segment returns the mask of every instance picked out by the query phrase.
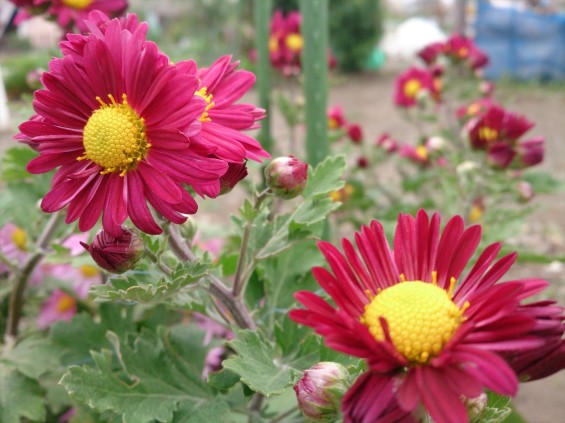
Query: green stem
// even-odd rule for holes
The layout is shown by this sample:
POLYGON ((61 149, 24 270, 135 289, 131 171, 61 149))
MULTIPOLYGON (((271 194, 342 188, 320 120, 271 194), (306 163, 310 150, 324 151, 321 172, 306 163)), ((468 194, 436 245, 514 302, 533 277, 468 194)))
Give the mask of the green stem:
MULTIPOLYGON (((237 265, 232 292, 235 297, 240 297, 243 293, 248 277, 248 272, 244 271, 246 260, 249 239, 253 224, 253 220, 246 222, 242 239, 237 265)), ((262 203, 268 196, 270 192, 270 188, 267 188, 256 197, 254 208, 255 212, 259 210, 262 203)))
MULTIPOLYGON (((241 297, 236 297, 226 285, 216 276, 211 273, 206 276, 210 283, 209 292, 223 304, 230 313, 235 324, 242 329, 247 329, 256 330, 256 325, 246 305, 241 297)), ((177 225, 166 224, 164 227, 169 237, 169 241, 171 248, 177 257, 184 261, 195 261, 196 257, 185 242, 180 233, 177 225)))
POLYGON ((254 20, 256 31, 257 65, 256 71, 257 83, 259 94, 259 106, 267 111, 266 117, 262 120, 259 139, 264 149, 273 154, 273 142, 270 131, 270 119, 269 115, 271 99, 271 70, 269 52, 269 46, 270 30, 269 25, 272 8, 272 0, 254 0, 254 20))
POLYGON ((8 269, 10 273, 15 273, 18 271, 17 267, 18 266, 14 263, 7 257, 1 252, 0 253, 0 262, 4 264, 8 269))
POLYGON ((9 339, 16 340, 19 330, 19 324, 24 303, 24 295, 28 281, 36 266, 45 255, 51 240, 54 235, 57 228, 64 218, 62 214, 58 213, 54 213, 50 218, 36 242, 36 250, 25 262, 21 270, 11 275, 14 280, 14 288, 10 296, 6 335, 7 340, 9 339))
POLYGON ((328 60, 327 56, 328 44, 328 0, 301 0, 299 4, 302 17, 301 31, 304 39, 304 43, 302 59, 302 64, 304 75, 305 112, 306 134, 306 149, 308 162, 314 166, 330 154, 330 148, 327 136, 327 118, 326 114, 328 93, 327 81, 328 69, 328 60))

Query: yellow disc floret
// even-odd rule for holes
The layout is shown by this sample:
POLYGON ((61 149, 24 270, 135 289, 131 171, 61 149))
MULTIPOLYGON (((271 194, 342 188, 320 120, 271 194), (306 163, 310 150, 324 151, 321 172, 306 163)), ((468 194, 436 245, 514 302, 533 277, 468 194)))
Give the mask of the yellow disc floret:
POLYGON ((84 129, 83 140, 85 152, 78 160, 88 159, 104 168, 103 173, 119 172, 122 177, 130 170, 135 169, 140 161, 145 158, 147 151, 151 146, 147 139, 144 119, 128 104, 126 94, 122 95, 122 104, 116 103, 113 96, 109 93, 110 104, 106 104, 97 96, 98 102, 102 105, 90 117, 84 129))
POLYGON ((211 119, 208 114, 208 110, 209 110, 214 106, 214 102, 212 102, 213 95, 211 93, 207 94, 207 87, 203 87, 201 88, 195 92, 195 94, 201 97, 205 100, 207 104, 205 109, 199 119, 202 122, 207 122, 211 121, 211 119))
POLYGON ((75 305, 75 299, 71 296, 65 293, 64 293, 58 300, 56 304, 56 308, 58 312, 63 313, 68 311, 72 309, 75 305))
POLYGON ((376 340, 383 341, 385 337, 380 321, 381 316, 386 320, 392 341, 397 351, 413 364, 425 364, 433 357, 438 355, 464 320, 463 313, 468 306, 467 302, 462 309, 452 302, 450 295, 456 282, 453 278, 449 292, 432 283, 417 281, 401 282, 385 289, 378 293, 366 307, 360 321, 365 325, 376 340))
POLYGON ((21 251, 26 251, 27 239, 27 235, 26 231, 18 227, 16 227, 12 233, 11 236, 13 242, 16 247, 21 251))
POLYGON ((290 33, 290 34, 286 36, 285 41, 286 47, 292 51, 295 52, 299 52, 302 50, 304 43, 303 37, 300 34, 296 33, 290 33))
POLYGON ((89 6, 92 2, 94 0, 63 0, 63 4, 69 7, 77 9, 84 9, 89 6))
POLYGON ((497 130, 489 127, 484 126, 486 127, 481 127, 479 130, 479 136, 489 142, 491 142, 497 139, 499 134, 497 130))
POLYGON ((422 87, 422 86, 421 82, 417 79, 410 79, 404 84, 403 91, 406 97, 413 98, 415 97, 422 87))

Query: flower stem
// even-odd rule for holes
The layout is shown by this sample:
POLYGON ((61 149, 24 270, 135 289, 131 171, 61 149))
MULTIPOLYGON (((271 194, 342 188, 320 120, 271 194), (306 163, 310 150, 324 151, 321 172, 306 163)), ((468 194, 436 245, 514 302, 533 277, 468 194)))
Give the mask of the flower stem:
MULTIPOLYGON (((235 324, 242 329, 247 329, 256 330, 256 325, 246 305, 241 297, 236 297, 226 285, 216 275, 210 274, 206 276, 210 283, 209 292, 223 304, 231 315, 235 324)), ((168 234, 171 248, 178 258, 184 261, 195 261, 196 257, 184 240, 178 230, 178 226, 174 225, 165 225, 165 230, 168 234)))
POLYGON ((24 295, 28 280, 39 262, 45 255, 51 240, 58 226, 63 220, 63 215, 59 213, 54 213, 50 218, 36 242, 36 252, 29 257, 24 264, 21 270, 13 274, 12 278, 15 282, 10 298, 6 334, 6 340, 17 338, 19 329, 19 323, 24 303, 24 295))
MULTIPOLYGON (((245 289, 244 290, 248 277, 248 272, 244 270, 247 253, 249 239, 253 224, 253 220, 248 220, 245 226, 240 249, 240 254, 239 254, 232 292, 235 297, 241 297, 245 289)), ((262 203, 266 199, 270 192, 269 187, 259 194, 256 198, 254 206, 254 211, 259 211, 262 203)))

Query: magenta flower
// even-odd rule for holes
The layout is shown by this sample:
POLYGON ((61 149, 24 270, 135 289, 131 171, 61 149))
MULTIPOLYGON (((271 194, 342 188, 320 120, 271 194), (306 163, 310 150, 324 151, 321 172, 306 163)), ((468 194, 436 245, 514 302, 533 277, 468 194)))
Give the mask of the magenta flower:
POLYGON ((298 74, 301 68, 300 57, 304 42, 300 31, 301 19, 300 13, 296 11, 291 11, 285 16, 281 10, 276 10, 272 17, 270 25, 270 32, 269 47, 271 64, 276 68, 280 70, 286 75, 298 74))
POLYGON ((363 132, 361 126, 358 124, 349 124, 347 127, 347 134, 349 138, 352 142, 356 144, 360 144, 362 142, 363 138, 363 132))
POLYGON ((228 169, 226 173, 220 178, 220 195, 226 194, 230 192, 236 185, 248 175, 247 167, 246 162, 241 163, 228 163, 228 169))
POLYGON ((423 96, 428 95, 435 99, 437 99, 439 95, 439 91, 433 77, 432 73, 426 69, 422 69, 417 67, 411 67, 396 78, 395 85, 395 105, 406 108, 412 107, 417 105, 419 99, 423 96))
POLYGON ((37 324, 42 329, 46 329, 54 323, 60 320, 69 321, 77 312, 77 305, 76 300, 74 297, 62 290, 56 289, 42 305, 37 318, 37 324))
POLYGON ((536 374, 535 364, 545 359, 545 348, 556 352, 556 358, 549 358, 551 368, 543 376, 562 369, 563 308, 547 303, 521 304, 525 300, 545 289, 547 282, 540 279, 526 279, 498 282, 515 261, 517 255, 513 253, 495 261, 502 247, 501 242, 489 245, 464 277, 463 272, 480 242, 482 229, 477 225, 465 229, 461 216, 452 218, 441 232, 439 214, 429 217, 422 209, 416 217, 400 214, 392 248, 388 244, 382 225, 377 220, 354 235, 357 248, 347 238, 342 241, 343 253, 327 242, 320 242, 319 246, 332 271, 319 267, 313 269, 314 276, 334 302, 334 307, 314 293, 302 291, 295 296, 306 308, 291 311, 290 317, 297 322, 312 327, 325 338, 326 345, 340 352, 366 359, 368 370, 355 383, 343 399, 344 422, 374 422, 391 414, 390 421, 417 421, 418 408, 422 405, 436 423, 468 422, 466 400, 478 397, 487 389, 506 396, 515 396, 518 386, 518 377, 523 375, 521 368, 528 368, 536 374))
POLYGON ((47 11, 58 23, 63 29, 70 29, 76 24, 81 31, 87 31, 83 21, 88 19, 90 12, 97 10, 103 13, 110 18, 122 15, 128 7, 128 0, 50 0, 50 5, 47 11))
POLYGON ((392 153, 396 151, 398 147, 399 142, 392 138, 387 132, 383 133, 376 139, 375 144, 378 147, 384 150, 388 153, 392 153))
MULTIPOLYGON (((28 234, 25 230, 14 224, 9 222, 4 225, 0 230, 0 252, 17 267, 22 267, 30 256, 28 234)), ((38 285, 41 281, 43 277, 43 270, 42 266, 35 266, 34 270, 30 277, 30 283, 33 285, 38 285)), ((4 263, 0 261, 0 275, 9 272, 9 269, 4 263)))
POLYGON ((100 271, 96 266, 90 264, 86 264, 76 267, 68 263, 62 263, 60 264, 49 264, 45 265, 45 273, 62 281, 69 282, 72 286, 73 292, 80 298, 86 298, 92 286, 103 283, 102 273, 100 271))
POLYGON ((193 67, 193 62, 180 62, 173 66, 155 44, 146 40, 147 24, 138 22, 134 14, 123 20, 110 20, 100 12, 92 12, 91 21, 85 23, 91 31, 87 36, 70 34, 61 45, 63 57, 51 60, 50 70, 43 75, 44 89, 36 91, 33 105, 38 116, 20 125, 21 138, 36 146, 41 154, 27 165, 29 173, 43 173, 57 168, 50 192, 42 199, 41 208, 46 212, 55 212, 68 206, 66 223, 78 220, 80 231, 87 231, 95 225, 101 214, 104 230, 115 236, 121 235, 121 225, 129 217, 135 226, 149 234, 162 233, 147 205, 147 201, 165 218, 175 223, 184 223, 187 214, 195 213, 198 205, 183 185, 188 185, 199 195, 217 196, 220 188, 219 178, 228 170, 225 160, 207 157, 214 149, 193 148, 189 138, 198 134, 201 126, 200 118, 205 111, 206 101, 196 93, 199 80, 185 70, 193 67))
POLYGON ((482 68, 488 64, 489 60, 488 56, 483 51, 479 49, 471 39, 459 34, 453 34, 444 44, 443 49, 443 53, 454 62, 466 62, 474 70, 482 68))
POLYGON ((488 159, 495 167, 506 168, 510 166, 521 168, 528 167, 540 163, 544 156, 544 137, 538 137, 528 140, 517 140, 535 125, 521 115, 509 112, 497 105, 492 105, 482 114, 470 120, 465 126, 471 145, 475 149, 486 150, 488 159))
POLYGON ((441 42, 435 42, 426 46, 417 53, 417 56, 421 59, 428 65, 434 64, 439 55, 443 52, 444 44, 441 42))
POLYGON ((333 130, 343 128, 347 123, 344 115, 343 110, 341 105, 336 105, 327 109, 327 113, 328 121, 328 129, 333 130))
MULTIPOLYGON (((258 141, 241 131, 258 128, 257 121, 265 117, 265 110, 248 103, 235 104, 243 95, 249 91, 255 82, 254 74, 245 70, 237 70, 239 61, 232 62, 232 56, 222 56, 208 68, 200 69, 197 75, 200 81, 199 87, 196 94, 206 101, 206 109, 199 118, 202 125, 200 133, 191 137, 191 142, 195 149, 200 149, 204 152, 209 151, 213 156, 231 163, 242 164, 245 159, 249 159, 261 162, 263 158, 271 157, 264 151, 258 141)), ((196 67, 187 71, 196 76, 196 67)))

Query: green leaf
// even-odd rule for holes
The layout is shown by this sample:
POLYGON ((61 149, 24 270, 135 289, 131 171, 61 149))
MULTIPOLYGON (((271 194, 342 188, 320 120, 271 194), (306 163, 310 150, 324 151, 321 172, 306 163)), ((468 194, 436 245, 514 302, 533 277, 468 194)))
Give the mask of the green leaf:
POLYGON ((181 263, 173 272, 170 278, 162 278, 158 281, 154 283, 148 283, 138 284, 139 280, 133 276, 128 276, 111 278, 109 283, 92 287, 90 292, 95 295, 97 301, 128 301, 145 304, 156 304, 164 302, 176 294, 185 287, 199 280, 206 275, 210 266, 209 262, 204 260, 187 263, 181 263))
POLYGON ((299 377, 299 373, 295 370, 286 365, 280 363, 275 360, 275 347, 260 337, 259 333, 246 330, 237 332, 237 338, 228 342, 229 346, 236 351, 237 355, 229 358, 222 363, 224 368, 228 369, 238 374, 243 382, 251 389, 264 395, 268 396, 281 393, 289 386, 295 383, 299 377))
POLYGON ((474 421, 485 423, 500 423, 505 421, 507 417, 511 414, 512 410, 509 406, 510 398, 502 396, 492 392, 488 392, 487 407, 479 419, 474 421))
POLYGON ((208 383, 212 386, 222 391, 227 390, 232 387, 238 382, 240 381, 240 376, 236 373, 232 371, 225 369, 219 371, 208 375, 208 383))
POLYGON ((344 186, 344 182, 341 178, 346 168, 345 156, 330 156, 325 159, 313 169, 309 168, 307 184, 303 193, 304 197, 307 198, 317 195, 329 194, 329 193, 340 189, 344 186))
MULTIPOLYGON (((94 366, 71 366, 61 380, 72 399, 87 404, 98 412, 110 411, 122 415, 123 423, 141 423, 154 421, 165 422, 173 421, 173 415, 178 411, 181 416, 199 412, 203 416, 210 416, 212 412, 207 402, 212 401, 218 403, 219 398, 215 399, 211 390, 201 379, 201 357, 197 358, 198 364, 193 362, 194 358, 191 354, 191 345, 202 345, 202 337, 191 338, 177 334, 174 330, 161 329, 154 333, 146 330, 139 336, 122 339, 112 332, 107 332, 107 337, 113 348, 114 353, 107 349, 91 353, 94 361, 94 366)), ((225 407, 219 407, 220 417, 225 411, 225 407)))
POLYGON ((2 179, 7 182, 25 179, 32 176, 27 172, 26 167, 29 162, 30 161, 37 156, 37 152, 28 147, 13 147, 3 152, 2 165, 2 179))
POLYGON ((0 421, 3 423, 20 423, 22 418, 26 418, 32 421, 40 422, 45 421, 46 415, 43 396, 43 391, 36 381, 25 376, 12 367, 0 362, 0 421))
POLYGON ((230 410, 229 405, 224 401, 217 401, 206 402, 199 406, 195 407, 189 407, 180 409, 175 415, 172 423, 225 423, 224 417, 230 410))
POLYGON ((35 379, 48 372, 59 367, 59 358, 62 352, 62 349, 43 336, 37 334, 22 339, 7 355, 5 358, 15 366, 19 372, 30 378, 35 379))
POLYGON ((544 172, 534 171, 529 171, 524 173, 522 176, 523 179, 531 184, 534 192, 537 193, 547 193, 547 194, 559 192, 565 190, 565 181, 555 178, 552 174, 544 172))

